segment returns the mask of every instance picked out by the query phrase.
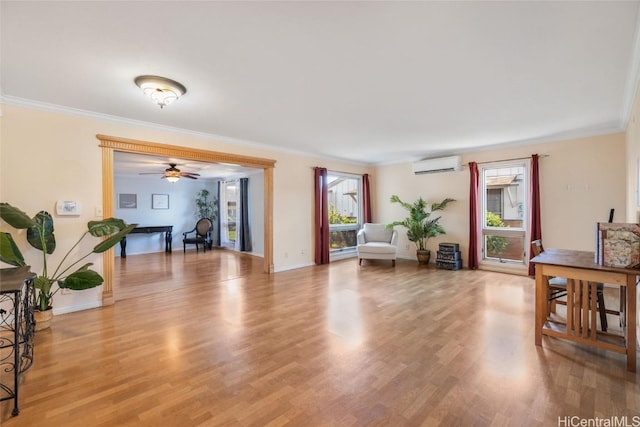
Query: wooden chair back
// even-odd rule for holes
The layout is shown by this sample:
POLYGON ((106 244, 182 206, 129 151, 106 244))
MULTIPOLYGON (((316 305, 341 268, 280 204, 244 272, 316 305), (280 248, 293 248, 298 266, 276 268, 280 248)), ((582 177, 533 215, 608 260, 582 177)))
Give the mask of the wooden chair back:
POLYGON ((541 240, 538 239, 531 242, 531 250, 533 255, 536 256, 540 255, 544 250, 543 246, 542 245, 541 240))

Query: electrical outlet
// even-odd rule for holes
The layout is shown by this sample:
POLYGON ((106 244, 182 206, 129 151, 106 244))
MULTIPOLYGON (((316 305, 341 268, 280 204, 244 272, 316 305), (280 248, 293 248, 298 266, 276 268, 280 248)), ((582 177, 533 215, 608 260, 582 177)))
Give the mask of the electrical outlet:
POLYGON ((410 249, 410 245, 408 244, 406 244, 405 247, 406 250, 409 250, 410 249))
POLYGON ((96 206, 94 210, 94 216, 97 217, 102 217, 103 215, 103 211, 102 207, 98 206, 96 206))
POLYGON ((61 288, 60 291, 62 295, 66 295, 71 294, 71 290, 67 288, 61 288))

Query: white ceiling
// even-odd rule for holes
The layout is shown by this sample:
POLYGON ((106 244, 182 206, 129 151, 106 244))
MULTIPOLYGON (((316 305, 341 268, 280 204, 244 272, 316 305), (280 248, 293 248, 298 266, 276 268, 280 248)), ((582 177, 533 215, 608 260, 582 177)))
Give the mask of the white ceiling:
POLYGON ((211 163, 159 156, 155 156, 122 152, 114 152, 114 175, 124 177, 136 177, 142 179, 163 179, 164 171, 169 168, 169 163, 176 164, 176 168, 183 172, 187 172, 196 173, 200 175, 199 179, 229 179, 253 174, 263 171, 260 169, 250 168, 229 164, 211 163))
POLYGON ((224 141, 264 145, 272 148, 366 164, 388 163, 463 152, 488 146, 538 141, 624 130, 637 77, 636 36, 639 1, 590 1, 324 2, 239 2, 135 1, 103 2, 47 1, 1 1, 1 90, 3 103, 86 111, 216 136, 224 141), (134 77, 152 73, 177 80, 187 87, 187 95, 161 111, 133 84, 134 77))

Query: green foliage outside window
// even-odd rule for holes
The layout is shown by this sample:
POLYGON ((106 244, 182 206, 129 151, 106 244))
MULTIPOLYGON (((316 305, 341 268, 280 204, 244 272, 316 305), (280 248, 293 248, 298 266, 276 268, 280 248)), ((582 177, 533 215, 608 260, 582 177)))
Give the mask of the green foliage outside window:
POLYGON ((337 211, 333 205, 329 205, 329 224, 353 224, 357 223, 357 218, 349 217, 342 215, 337 211))
MULTIPOLYGON (((504 252, 508 245, 507 238, 502 236, 487 236, 487 244, 488 254, 496 255, 504 252)), ((486 211, 486 227, 506 227, 501 218, 496 214, 486 211)))
MULTIPOLYGON (((339 249, 349 247, 356 246, 356 230, 336 230, 330 232, 330 243, 331 249, 339 249)), ((328 213, 329 217, 329 224, 357 224, 357 218, 342 215, 336 210, 334 206, 330 204, 328 213)))

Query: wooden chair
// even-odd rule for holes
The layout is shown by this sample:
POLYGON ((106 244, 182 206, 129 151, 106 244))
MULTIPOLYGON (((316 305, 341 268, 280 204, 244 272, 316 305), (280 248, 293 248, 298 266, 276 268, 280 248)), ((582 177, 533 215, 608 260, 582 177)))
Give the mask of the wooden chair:
POLYGON ((186 244, 196 244, 196 251, 198 251, 198 245, 202 243, 205 253, 208 247, 210 250, 212 245, 211 235, 211 231, 213 227, 211 220, 207 218, 200 218, 193 229, 187 232, 183 232, 183 250, 186 254, 186 244), (190 236, 193 232, 194 236, 190 236))
MULTIPOLYGON (((556 304, 566 305, 566 301, 559 299, 567 295, 567 279, 560 277, 547 277, 549 293, 548 302, 549 300, 548 310, 547 314, 554 313, 556 304)), ((601 328, 603 332, 607 331, 608 325, 606 316, 607 312, 604 301, 604 286, 602 283, 598 283, 596 288, 597 308, 600 318, 601 328)), ((541 240, 535 240, 531 242, 531 250, 534 256, 540 255, 544 250, 541 240)))

